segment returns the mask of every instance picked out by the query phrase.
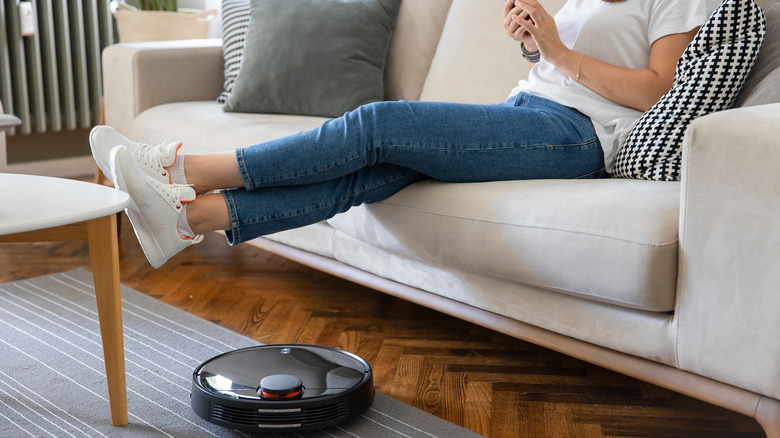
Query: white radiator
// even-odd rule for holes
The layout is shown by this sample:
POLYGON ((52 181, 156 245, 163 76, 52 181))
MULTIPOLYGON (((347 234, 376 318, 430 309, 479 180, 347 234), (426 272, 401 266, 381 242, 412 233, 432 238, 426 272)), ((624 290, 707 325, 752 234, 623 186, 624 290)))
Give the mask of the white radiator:
POLYGON ((27 134, 89 128, 98 122, 102 92, 102 74, 100 58, 103 48, 114 42, 114 28, 108 0, 0 0, 0 97, 5 113, 17 115, 22 121, 15 133, 27 134))

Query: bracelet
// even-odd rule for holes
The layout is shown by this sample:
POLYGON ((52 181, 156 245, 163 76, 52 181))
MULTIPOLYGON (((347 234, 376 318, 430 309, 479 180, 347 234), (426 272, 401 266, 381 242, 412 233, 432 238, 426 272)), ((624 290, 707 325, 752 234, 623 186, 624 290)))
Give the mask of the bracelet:
POLYGON ((523 42, 521 42, 521 47, 522 57, 528 61, 532 63, 536 63, 540 61, 540 51, 538 50, 531 52, 527 50, 523 42))
POLYGON ((577 68, 575 79, 578 83, 580 80, 580 70, 583 59, 584 61, 585 55, 583 54, 578 63, 577 68))

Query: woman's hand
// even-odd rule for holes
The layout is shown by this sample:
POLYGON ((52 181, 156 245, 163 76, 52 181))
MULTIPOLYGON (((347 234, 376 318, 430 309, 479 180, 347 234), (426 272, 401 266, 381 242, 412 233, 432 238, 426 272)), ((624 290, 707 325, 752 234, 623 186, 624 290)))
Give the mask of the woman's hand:
POLYGON ((536 51, 537 47, 530 33, 523 27, 521 23, 516 22, 515 19, 519 19, 524 20, 528 18, 528 14, 519 7, 515 5, 515 0, 505 0, 503 11, 504 25, 507 35, 516 41, 521 42, 525 45, 526 49, 530 51, 536 51))
MULTIPOLYGON (((548 62, 555 64, 557 59, 561 57, 565 52, 569 50, 562 42, 559 36, 557 26, 555 20, 537 0, 513 0, 513 7, 508 14, 509 18, 518 28, 515 32, 524 35, 529 35, 533 41, 534 46, 548 62), (520 10, 520 14, 512 15, 512 11, 520 10)), ((530 49, 531 47, 523 40, 524 44, 530 49)))

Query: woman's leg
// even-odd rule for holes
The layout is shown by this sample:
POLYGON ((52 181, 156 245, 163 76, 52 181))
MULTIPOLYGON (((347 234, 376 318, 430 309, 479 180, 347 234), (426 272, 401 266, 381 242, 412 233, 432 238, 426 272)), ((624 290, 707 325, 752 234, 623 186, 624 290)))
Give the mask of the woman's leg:
POLYGON ((590 121, 580 113, 546 100, 521 94, 513 103, 486 106, 423 102, 384 102, 364 106, 338 119, 328 121, 320 128, 240 150, 233 153, 188 157, 184 162, 189 182, 199 191, 244 185, 246 190, 224 192, 225 206, 217 196, 200 199, 188 205, 188 220, 196 234, 217 229, 232 230, 231 243, 324 220, 363 202, 377 202, 424 176, 446 181, 467 182, 540 178, 573 178, 598 176, 603 170, 603 155, 590 121))
MULTIPOLYGON (((303 185, 263 188, 250 191, 243 189, 232 189, 221 192, 228 211, 228 226, 219 228, 225 230, 228 242, 233 245, 258 237, 323 221, 360 204, 377 202, 385 199, 411 184, 427 178, 420 173, 396 165, 383 164, 363 169, 352 174, 323 182, 303 185)), ((188 214, 198 207, 197 202, 188 206, 188 214)), ((217 199, 214 204, 220 205, 217 199)))
POLYGON ((202 235, 211 231, 226 230, 231 228, 231 216, 224 198, 221 193, 210 193, 200 197, 186 206, 186 223, 193 235, 202 235))
MULTIPOLYGON (((187 221, 196 235, 215 229, 229 229, 228 239, 234 244, 261 235, 318 222, 361 203, 382 200, 415 181, 428 177, 445 181, 466 182, 539 178, 577 178, 594 177, 603 173, 603 154, 590 120, 578 112, 546 100, 521 93, 512 104, 482 106, 423 102, 384 102, 364 106, 340 118, 328 121, 320 128, 236 151, 234 161, 226 154, 198 157, 184 162, 187 178, 200 192, 237 186, 242 182, 245 188, 224 192, 222 204, 214 194, 187 202, 187 221)), ((184 248, 186 244, 176 244, 171 251, 162 251, 165 258, 184 248)), ((140 189, 154 197, 154 190, 139 184, 140 189)), ((141 213, 145 217, 156 217, 150 209, 141 213)), ((167 235, 168 230, 154 232, 167 235)))
POLYGON ((230 189, 217 193, 207 194, 186 205, 186 219, 193 234, 198 235, 211 231, 226 230, 231 245, 256 237, 303 226, 325 220, 356 205, 375 202, 385 199, 408 185, 426 178, 420 173, 394 165, 380 165, 367 168, 350 175, 324 182, 304 185, 266 188, 249 191, 242 189, 230 189))
POLYGON ((202 193, 217 190, 240 187, 244 186, 243 180, 237 164, 235 151, 221 153, 198 155, 186 155, 182 157, 183 170, 188 184, 192 185, 193 189, 198 193, 202 193))
POLYGON ((578 178, 603 169, 603 154, 589 119, 578 112, 546 100, 521 93, 514 102, 496 105, 478 105, 426 102, 380 102, 363 106, 339 118, 327 121, 319 128, 235 151, 234 158, 227 154, 188 156, 184 162, 188 182, 194 184, 197 192, 242 186, 248 190, 265 187, 290 186, 322 182, 341 177, 378 164, 392 164, 408 168, 443 181, 464 182, 542 178, 578 178))

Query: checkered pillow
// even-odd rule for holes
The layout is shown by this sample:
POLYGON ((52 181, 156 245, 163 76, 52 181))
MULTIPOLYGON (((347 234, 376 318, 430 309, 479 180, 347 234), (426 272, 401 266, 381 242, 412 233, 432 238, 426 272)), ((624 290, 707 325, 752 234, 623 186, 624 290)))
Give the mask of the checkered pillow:
POLYGON ((223 0, 222 5, 223 58, 224 62, 224 90, 217 98, 217 102, 223 104, 226 102, 232 91, 234 83, 238 74, 243 54, 245 39, 249 24, 250 16, 250 7, 249 0, 223 0))
POLYGON ((685 131, 694 119, 713 112, 731 108, 756 59, 766 32, 766 20, 760 7, 752 0, 726 0, 703 25, 683 54, 677 66, 672 89, 651 108, 640 117, 617 156, 613 176, 646 180, 671 181, 680 180, 681 148, 685 131))

